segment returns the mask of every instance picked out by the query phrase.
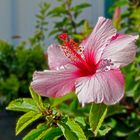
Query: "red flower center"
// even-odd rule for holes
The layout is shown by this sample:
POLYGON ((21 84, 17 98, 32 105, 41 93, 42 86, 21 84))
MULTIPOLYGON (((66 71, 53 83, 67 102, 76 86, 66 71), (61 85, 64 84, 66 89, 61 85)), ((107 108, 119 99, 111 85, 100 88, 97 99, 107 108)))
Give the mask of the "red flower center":
POLYGON ((93 55, 90 55, 90 51, 89 54, 85 55, 84 52, 83 48, 76 43, 73 39, 68 39, 67 35, 68 34, 64 33, 58 36, 61 41, 63 41, 62 45, 60 46, 65 56, 70 59, 72 64, 76 66, 78 69, 77 73, 75 74, 78 74, 80 76, 84 76, 93 75, 96 71, 97 67, 95 63, 93 55))

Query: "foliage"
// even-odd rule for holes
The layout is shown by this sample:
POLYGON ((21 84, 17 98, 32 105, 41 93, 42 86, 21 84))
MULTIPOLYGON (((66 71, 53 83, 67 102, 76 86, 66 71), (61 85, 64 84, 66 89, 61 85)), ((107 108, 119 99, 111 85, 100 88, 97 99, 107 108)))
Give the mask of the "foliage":
POLYGON ((37 127, 35 128, 32 126, 33 129, 24 136, 23 140, 34 139, 53 139, 51 140, 57 139, 61 139, 72 140, 87 140, 95 138, 101 139, 105 134, 107 139, 112 139, 112 137, 124 138, 127 136, 128 139, 131 139, 134 135, 137 140, 139 136, 138 134, 140 129, 139 124, 140 117, 138 112, 132 111, 124 105, 118 105, 110 106, 106 107, 105 105, 101 104, 97 104, 87 105, 82 108, 78 103, 77 98, 75 94, 71 93, 60 98, 49 98, 44 100, 43 101, 39 95, 37 95, 30 87, 30 91, 32 98, 25 98, 21 99, 21 98, 15 100, 11 102, 7 108, 7 110, 18 111, 26 112, 18 120, 16 126, 16 133, 17 135, 23 131, 27 127, 33 123, 34 121, 38 120, 37 127), (104 119, 104 124, 103 122, 104 119))
POLYGON ((139 15, 140 11, 140 1, 138 0, 130 0, 127 2, 128 8, 128 10, 123 13, 122 17, 123 19, 122 24, 122 28, 125 28, 126 30, 126 32, 130 33, 134 32, 136 33, 140 33, 140 13, 139 15), (127 20, 127 22, 124 22, 124 20, 127 20))
POLYGON ((32 78, 32 75, 35 70, 42 70, 46 63, 43 50, 40 46, 35 46, 32 48, 26 48, 24 44, 21 44, 15 47, 11 45, 4 41, 0 41, 0 100, 1 98, 0 103, 2 105, 6 104, 11 100, 16 98, 19 96, 24 97, 29 95, 28 87, 32 78))
POLYGON ((47 47, 45 45, 46 33, 48 30, 47 26, 48 24, 47 18, 49 9, 50 8, 50 4, 49 4, 46 2, 41 2, 39 5, 39 12, 36 16, 36 27, 35 25, 36 29, 34 33, 34 36, 30 37, 29 39, 31 46, 39 45, 43 48, 47 47))
MULTIPOLYGON (((17 135, 27 127, 37 120, 39 120, 43 123, 39 123, 37 127, 29 132, 23 139, 25 140, 32 139, 52 139, 52 140, 61 138, 65 137, 66 140, 85 140, 90 138, 103 136, 112 129, 111 124, 109 128, 109 123, 104 123, 104 125, 102 125, 103 119, 105 119, 105 116, 107 112, 107 109, 105 105, 99 104, 97 105, 93 104, 89 115, 88 114, 91 106, 89 105, 86 106, 82 108, 78 103, 77 105, 77 100, 76 96, 72 93, 58 99, 53 99, 53 98, 43 101, 39 95, 37 95, 30 87, 30 91, 32 98, 28 99, 28 98, 21 99, 21 98, 15 100, 11 102, 7 108, 7 110, 18 111, 26 112, 18 119, 16 126, 16 135, 17 135), (98 112, 97 116, 97 111, 98 109, 102 109, 98 112), (70 102, 70 101, 73 97, 74 100, 70 102), (51 106, 55 104, 55 108, 51 106)), ((114 109, 116 108, 114 105, 114 109)))
POLYGON ((97 105, 99 104, 93 104, 91 108, 89 118, 90 126, 94 132, 95 136, 96 136, 100 128, 105 117, 107 113, 107 106, 103 104, 97 105), (95 113, 96 111, 96 115, 95 113))
POLYGON ((40 13, 36 15, 37 19, 36 23, 36 30, 34 33, 34 35, 27 40, 20 43, 16 46, 14 46, 10 44, 5 41, 0 40, 0 107, 7 105, 11 100, 16 98, 20 96, 20 97, 24 97, 29 96, 29 94, 28 87, 32 79, 32 75, 35 70, 42 70, 45 68, 47 68, 46 57, 44 54, 45 39, 45 35, 47 30, 46 26, 48 23, 46 20, 47 13, 49 8, 49 4, 45 3, 41 3, 39 9, 40 7, 40 13))
POLYGON ((51 32, 48 34, 51 36, 57 35, 65 32, 69 34, 70 36, 75 38, 76 39, 80 41, 81 40, 87 36, 91 30, 91 28, 88 21, 85 19, 78 20, 81 14, 84 9, 90 7, 91 5, 89 3, 85 2, 80 2, 79 4, 75 5, 72 3, 76 0, 58 0, 59 3, 58 6, 49 11, 48 16, 50 16, 55 22, 53 24, 53 28, 51 32), (83 28, 81 31, 81 27, 83 28))

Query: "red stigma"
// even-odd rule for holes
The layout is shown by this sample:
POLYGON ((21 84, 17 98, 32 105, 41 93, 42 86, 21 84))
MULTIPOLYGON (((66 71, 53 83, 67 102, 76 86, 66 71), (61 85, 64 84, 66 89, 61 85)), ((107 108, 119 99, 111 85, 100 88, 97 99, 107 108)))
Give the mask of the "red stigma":
POLYGON ((80 73, 80 76, 87 75, 93 75, 91 74, 95 73, 96 69, 95 65, 93 61, 94 59, 92 58, 88 60, 88 59, 86 60, 83 53, 83 48, 76 42, 72 39, 71 38, 69 39, 66 33, 64 33, 60 35, 59 34, 58 38, 61 39, 62 43, 62 45, 60 45, 61 49, 66 57, 71 60, 72 63, 80 69, 81 70, 77 73, 80 73))
POLYGON ((63 33, 59 35, 58 38, 63 41, 66 41, 68 37, 67 34, 68 33, 63 33))
POLYGON ((82 50, 78 43, 76 43, 73 39, 69 39, 66 33, 64 33, 60 35, 59 34, 58 38, 61 39, 62 43, 62 45, 60 46, 62 50, 66 57, 67 57, 73 61, 73 62, 80 61, 84 61, 82 57, 81 56, 82 50))

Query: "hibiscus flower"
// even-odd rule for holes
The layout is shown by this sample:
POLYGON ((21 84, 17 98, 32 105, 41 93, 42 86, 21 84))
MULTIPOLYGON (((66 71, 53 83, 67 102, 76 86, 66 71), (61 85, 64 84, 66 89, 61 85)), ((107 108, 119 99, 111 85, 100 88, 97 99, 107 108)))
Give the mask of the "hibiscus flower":
POLYGON ((48 61, 50 70, 34 72, 33 76, 33 80, 31 83, 33 90, 37 92, 39 95, 49 97, 60 97, 65 95, 71 91, 75 91, 76 95, 78 96, 79 102, 83 104, 92 102, 97 103, 103 103, 109 105, 115 104, 121 100, 124 95, 124 78, 120 70, 120 68, 127 65, 132 62, 135 56, 136 52, 135 40, 139 37, 138 36, 126 35, 118 34, 116 30, 112 25, 112 21, 103 17, 99 17, 98 21, 94 29, 88 38, 79 45, 71 39, 68 39, 67 34, 63 34, 58 37, 63 41, 63 45, 56 44, 50 45, 47 52, 48 56, 48 61))

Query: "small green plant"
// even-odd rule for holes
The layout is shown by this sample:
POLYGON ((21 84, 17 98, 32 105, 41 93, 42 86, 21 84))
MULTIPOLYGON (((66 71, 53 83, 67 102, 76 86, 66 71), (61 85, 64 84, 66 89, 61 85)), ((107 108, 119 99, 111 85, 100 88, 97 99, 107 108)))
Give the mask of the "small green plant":
POLYGON ((91 5, 87 2, 80 2, 79 4, 75 5, 73 5, 73 2, 75 1, 69 0, 58 0, 59 4, 60 2, 59 6, 58 6, 53 9, 49 11, 48 16, 49 16, 54 19, 54 23, 51 23, 54 25, 52 30, 49 34, 49 36, 56 35, 66 32, 67 33, 72 37, 80 41, 81 40, 87 36, 87 34, 89 34, 91 30, 91 28, 88 21, 85 19, 81 19, 79 22, 79 17, 83 11, 85 9, 90 7, 91 5))
POLYGON ((29 41, 32 47, 33 46, 38 45, 45 49, 46 45, 45 46, 46 41, 45 43, 46 39, 46 33, 48 30, 47 25, 48 27, 48 23, 47 19, 50 6, 51 5, 46 2, 40 2, 39 7, 39 12, 36 16, 36 23, 35 27, 36 29, 33 36, 29 38, 29 41))
POLYGON ((43 101, 40 96, 33 92, 31 88, 30 87, 30 91, 32 98, 20 98, 13 101, 8 105, 7 110, 18 111, 24 112, 24 113, 18 120, 16 126, 16 135, 20 134, 23 130, 34 122, 34 121, 39 120, 37 124, 36 128, 34 128, 28 133, 24 136, 23 140, 32 140, 36 139, 40 140, 45 140, 49 139, 50 140, 57 139, 61 138, 62 140, 64 138, 68 140, 87 140, 90 138, 103 136, 109 132, 114 126, 113 127, 114 120, 110 120, 110 119, 102 125, 102 123, 106 115, 111 116, 117 113, 119 113, 119 110, 123 110, 122 106, 116 105, 117 106, 107 107, 108 106, 102 104, 98 105, 94 104, 91 106, 92 105, 88 105, 85 107, 81 108, 79 104, 75 94, 71 93, 65 96, 56 99, 50 98, 43 101), (113 113, 112 110, 116 110, 113 113), (90 114, 88 116, 88 114, 90 110, 90 114), (108 109, 108 114, 107 112, 108 109))

